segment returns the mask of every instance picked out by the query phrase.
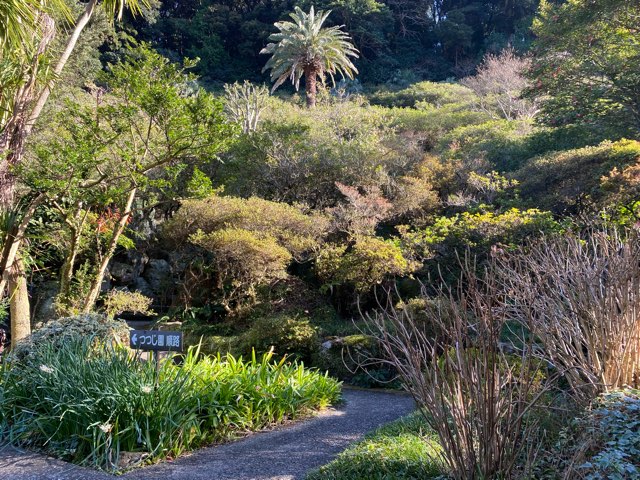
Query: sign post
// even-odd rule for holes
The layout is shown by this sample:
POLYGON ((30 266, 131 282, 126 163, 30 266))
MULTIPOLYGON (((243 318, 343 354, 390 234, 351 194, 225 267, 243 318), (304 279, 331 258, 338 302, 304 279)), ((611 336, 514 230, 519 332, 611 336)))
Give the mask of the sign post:
POLYGON ((130 330, 130 348, 138 350, 147 351, 152 355, 155 365, 156 387, 159 369, 159 352, 164 351, 183 352, 183 337, 182 332, 176 331, 142 330, 130 330))

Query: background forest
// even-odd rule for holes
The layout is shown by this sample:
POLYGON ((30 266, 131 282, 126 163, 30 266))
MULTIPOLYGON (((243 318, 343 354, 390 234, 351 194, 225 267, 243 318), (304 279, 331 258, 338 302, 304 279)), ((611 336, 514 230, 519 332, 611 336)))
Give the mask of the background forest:
MULTIPOLYGON (((425 357, 447 356, 450 345, 467 345, 463 314, 446 302, 469 298, 468 310, 487 322, 474 326, 482 352, 529 342, 562 342, 535 323, 585 309, 583 318, 625 318, 616 326, 596 324, 604 342, 575 352, 587 374, 564 378, 560 389, 577 390, 589 401, 603 392, 602 378, 617 388, 638 385, 638 354, 614 349, 640 330, 637 321, 595 291, 587 300, 569 279, 592 279, 597 265, 603 282, 638 282, 636 229, 640 220, 640 38, 637 27, 640 4, 637 0, 320 0, 316 2, 284 0, 82 1, 55 1, 47 15, 56 25, 55 37, 40 22, 31 46, 3 50, 0 84, 1 124, 2 280, 5 345, 37 326, 45 337, 70 322, 80 331, 93 328, 93 314, 179 326, 203 351, 250 355, 253 350, 289 355, 360 386, 397 384, 398 346, 376 341, 369 333, 406 317, 420 327, 418 336, 432 346, 425 357), (297 6, 306 12, 331 9, 324 27, 340 26, 358 51, 335 84, 318 74, 317 96, 309 103, 309 69, 300 74, 307 98, 287 81, 274 93, 270 82, 282 74, 277 63, 267 64, 270 37, 297 6), (504 312, 524 320, 525 334, 511 323, 483 315, 497 310, 487 298, 495 298, 504 312), (88 20, 72 49, 68 49, 77 18, 88 20), (574 292, 572 310, 548 292, 574 292), (599 372, 584 352, 605 357, 599 372), (446 336, 452 343, 431 345, 428 340, 446 336), (533 318, 533 309, 558 314, 533 318), (534 273, 550 272, 545 285, 534 273), (629 277, 610 274, 614 264, 629 277)), ((525 417, 525 411, 508 411, 501 420, 525 417)), ((517 457, 523 450, 506 444, 498 446, 517 457)), ((540 368, 520 363, 518 376, 540 368)), ((478 357, 484 366, 495 365, 495 357, 478 357)), ((411 385, 411 373, 400 371, 402 383, 411 385)), ((518 467, 504 464, 490 466, 504 472, 518 467)), ((561 355, 553 364, 573 369, 561 355)), ((443 361, 450 374, 463 368, 443 361)), ((624 456, 624 468, 636 467, 624 456)))

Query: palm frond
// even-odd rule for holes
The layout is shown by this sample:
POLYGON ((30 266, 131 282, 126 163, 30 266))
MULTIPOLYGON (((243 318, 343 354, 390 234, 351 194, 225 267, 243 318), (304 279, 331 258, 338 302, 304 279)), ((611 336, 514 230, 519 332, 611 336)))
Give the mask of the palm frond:
POLYGON ((312 6, 308 14, 298 7, 290 15, 291 21, 281 21, 274 24, 279 31, 268 36, 270 43, 259 52, 263 54, 268 54, 272 56, 266 63, 262 71, 270 70, 271 81, 274 82, 272 92, 289 79, 297 90, 307 68, 312 67, 324 84, 326 74, 335 86, 335 74, 352 78, 359 72, 349 57, 358 58, 358 50, 351 42, 351 37, 342 30, 343 26, 323 27, 331 11, 316 11, 312 6))

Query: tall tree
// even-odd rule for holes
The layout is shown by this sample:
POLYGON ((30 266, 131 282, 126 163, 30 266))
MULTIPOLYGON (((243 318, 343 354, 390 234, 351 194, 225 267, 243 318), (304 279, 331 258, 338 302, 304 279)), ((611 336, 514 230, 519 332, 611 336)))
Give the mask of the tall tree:
MULTIPOLYGON (((4 103, 11 105, 11 113, 4 118, 0 133, 0 209, 11 210, 15 205, 15 192, 17 180, 14 171, 23 158, 25 141, 47 102, 57 79, 61 74, 76 46, 81 34, 99 7, 103 9, 110 20, 120 19, 126 7, 134 13, 140 12, 140 6, 146 4, 148 0, 89 0, 74 24, 61 53, 47 78, 39 85, 39 62, 46 53, 55 30, 51 18, 48 14, 51 7, 63 4, 58 0, 41 1, 31 0, 7 0, 0 3, 0 24, 5 29, 0 36, 2 44, 2 61, 19 45, 20 41, 34 32, 41 32, 25 43, 24 52, 33 51, 33 58, 18 62, 19 65, 32 65, 32 68, 16 68, 12 86, 12 98, 5 99, 4 103), (37 48, 28 47, 35 44, 37 48)), ((39 201, 29 203, 21 221, 9 227, 3 239, 0 254, 0 295, 4 295, 7 284, 11 307, 12 320, 13 330, 12 344, 30 333, 28 303, 22 300, 27 296, 24 278, 24 269, 20 267, 20 245, 25 226, 39 201)))
POLYGON ((627 135, 630 128, 636 133, 640 132, 640 31, 637 26, 640 15, 640 0, 569 0, 561 5, 543 0, 534 27, 537 38, 534 48, 532 75, 534 82, 531 93, 543 99, 543 118, 548 124, 555 125, 582 123, 599 127, 615 125, 620 129, 620 135, 627 135))
POLYGON ((358 52, 347 33, 341 30, 342 26, 322 27, 331 12, 319 11, 317 16, 312 6, 308 14, 296 7, 295 12, 290 14, 293 21, 276 22, 275 26, 281 32, 270 35, 269 39, 276 43, 270 43, 259 53, 272 55, 262 71, 271 69, 271 79, 274 83, 272 91, 276 89, 289 78, 298 90, 300 81, 304 76, 307 107, 313 108, 316 104, 317 84, 318 78, 323 84, 327 74, 335 85, 335 73, 352 78, 358 72, 349 57, 358 57, 358 52))
POLYGON ((215 161, 236 128, 226 121, 221 102, 205 91, 194 87, 194 78, 183 69, 147 47, 143 46, 131 52, 129 60, 112 66, 101 79, 107 87, 106 91, 99 92, 92 102, 67 103, 50 127, 52 132, 46 133, 28 154, 18 172, 24 185, 36 192, 44 192, 47 202, 59 216, 61 228, 54 234, 64 260, 60 276, 60 290, 59 303, 68 308, 67 312, 92 310, 99 295, 109 263, 118 247, 133 244, 125 238, 129 223, 144 206, 174 196, 172 188, 176 175, 189 164, 215 161), (79 266, 86 267, 83 288, 74 293, 72 282, 79 266))

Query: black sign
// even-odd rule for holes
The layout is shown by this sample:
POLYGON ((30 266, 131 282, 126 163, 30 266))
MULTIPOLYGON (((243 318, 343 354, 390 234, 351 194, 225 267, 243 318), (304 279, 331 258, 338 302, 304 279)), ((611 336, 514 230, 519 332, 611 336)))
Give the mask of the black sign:
POLYGON ((182 332, 174 331, 140 330, 130 330, 130 348, 148 351, 183 351, 183 339, 182 332))

